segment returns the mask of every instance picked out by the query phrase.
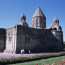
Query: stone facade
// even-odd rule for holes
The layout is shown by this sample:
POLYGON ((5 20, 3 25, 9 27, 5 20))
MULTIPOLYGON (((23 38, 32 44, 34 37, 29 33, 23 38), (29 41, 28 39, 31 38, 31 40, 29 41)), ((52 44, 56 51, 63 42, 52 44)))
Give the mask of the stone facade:
MULTIPOLYGON (((4 45, 6 48, 4 51, 4 52, 15 53, 21 53, 21 50, 24 50, 24 52, 40 52, 52 50, 59 50, 63 49, 63 34, 61 26, 59 25, 59 21, 55 16, 55 18, 51 26, 47 28, 46 27, 46 18, 40 8, 38 7, 32 18, 32 27, 29 27, 26 21, 26 16, 24 14, 21 16, 21 20, 19 24, 12 27, 6 29, 6 36, 5 34, 6 38, 6 46, 4 45)), ((3 45, 5 42, 2 42, 3 45)))
POLYGON ((7 29, 6 30, 6 50, 3 51, 8 52, 14 53, 13 52, 15 53, 16 51, 16 47, 17 37, 16 38, 17 34, 17 30, 16 26, 12 26, 14 27, 11 27, 7 29))

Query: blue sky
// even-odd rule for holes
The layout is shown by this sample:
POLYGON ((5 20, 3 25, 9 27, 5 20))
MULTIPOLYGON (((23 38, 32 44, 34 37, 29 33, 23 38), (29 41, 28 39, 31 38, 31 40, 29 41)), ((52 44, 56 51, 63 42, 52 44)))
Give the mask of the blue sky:
POLYGON ((64 34, 63 33, 64 37, 64 41, 65 39, 65 28, 64 30, 65 26, 65 0, 0 0, 0 28, 7 28, 12 26, 15 25, 19 24, 20 20, 20 16, 21 16, 23 12, 25 14, 27 18, 27 22, 29 25, 30 27, 32 25, 31 20, 34 13, 38 6, 40 6, 41 10, 42 10, 46 17, 46 23, 48 28, 52 23, 55 16, 56 17, 59 19, 60 23, 60 24, 62 27, 63 32, 64 34))

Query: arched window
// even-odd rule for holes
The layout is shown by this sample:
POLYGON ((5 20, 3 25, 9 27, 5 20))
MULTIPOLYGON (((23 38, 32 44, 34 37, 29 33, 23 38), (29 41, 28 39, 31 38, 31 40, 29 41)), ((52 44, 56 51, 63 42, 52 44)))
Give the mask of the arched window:
POLYGON ((38 27, 38 19, 36 19, 36 27, 38 27))
POLYGON ((62 29, 60 26, 59 28, 60 32, 62 29))
POLYGON ((59 21, 55 21, 55 25, 58 26, 59 25, 59 21))
POLYGON ((56 21, 55 24, 56 25, 58 25, 56 21))
POLYGON ((57 30, 57 28, 53 28, 53 30, 57 30))
POLYGON ((30 38, 29 37, 25 37, 25 43, 29 43, 30 42, 30 38))

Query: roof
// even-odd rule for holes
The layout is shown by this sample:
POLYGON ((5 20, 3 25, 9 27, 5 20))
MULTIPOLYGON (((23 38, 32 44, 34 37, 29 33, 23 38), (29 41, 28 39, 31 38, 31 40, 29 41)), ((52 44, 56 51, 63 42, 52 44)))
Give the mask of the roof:
POLYGON ((26 17, 24 13, 21 15, 21 19, 23 17, 26 17))
POLYGON ((58 20, 57 16, 56 18, 55 16, 54 21, 58 20))
POLYGON ((38 7, 35 12, 33 16, 34 17, 38 16, 45 17, 45 16, 39 6, 38 7))

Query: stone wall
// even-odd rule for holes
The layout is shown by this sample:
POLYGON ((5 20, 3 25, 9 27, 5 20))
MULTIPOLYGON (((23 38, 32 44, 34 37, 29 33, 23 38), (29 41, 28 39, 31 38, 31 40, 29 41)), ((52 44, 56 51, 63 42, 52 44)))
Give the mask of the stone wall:
POLYGON ((62 47, 62 39, 61 42, 57 40, 59 39, 57 38, 59 34, 60 33, 61 33, 59 37, 62 38, 63 38, 62 35, 62 34, 63 33, 59 32, 54 32, 56 31, 52 32, 52 29, 38 29, 25 26, 19 25, 15 25, 17 26, 14 26, 10 28, 9 27, 6 31, 7 36, 6 34, 6 48, 5 52, 17 53, 21 53, 21 50, 25 49, 24 50, 25 52, 29 52, 29 50, 32 52, 41 52, 51 50, 61 49, 62 47), (55 34, 55 33, 56 33, 56 37, 55 34))
POLYGON ((63 32, 61 31, 52 30, 52 34, 55 36, 58 41, 56 45, 59 47, 57 48, 63 48, 63 44, 64 46, 63 41, 63 32))
POLYGON ((37 36, 36 36, 37 35, 35 31, 34 32, 32 31, 33 29, 32 30, 29 27, 20 26, 21 25, 17 26, 17 52, 20 52, 21 51, 21 49, 24 49, 27 53, 29 50, 35 50, 36 46, 37 46, 37 44, 39 44, 39 41, 37 40, 37 36), (36 35, 35 35, 36 34, 36 35))
POLYGON ((13 27, 6 29, 6 48, 4 52, 7 52, 16 53, 16 41, 17 37, 16 39, 17 33, 17 28, 18 27, 14 26, 13 27))
POLYGON ((5 48, 6 42, 5 44, 6 38, 6 29, 2 28, 0 28, 0 52, 3 52, 5 48))
POLYGON ((49 49, 49 48, 53 49, 57 49, 59 45, 63 45, 61 43, 59 44, 58 40, 51 31, 51 29, 36 29, 24 26, 18 25, 17 28, 17 47, 16 45, 17 52, 19 52, 20 54, 21 49, 25 49, 23 50, 27 51, 31 50, 31 52, 36 52, 41 51, 39 52, 44 51, 45 51, 49 49))
POLYGON ((35 17, 33 18, 32 19, 32 28, 45 28, 46 26, 46 18, 40 17, 35 17))

